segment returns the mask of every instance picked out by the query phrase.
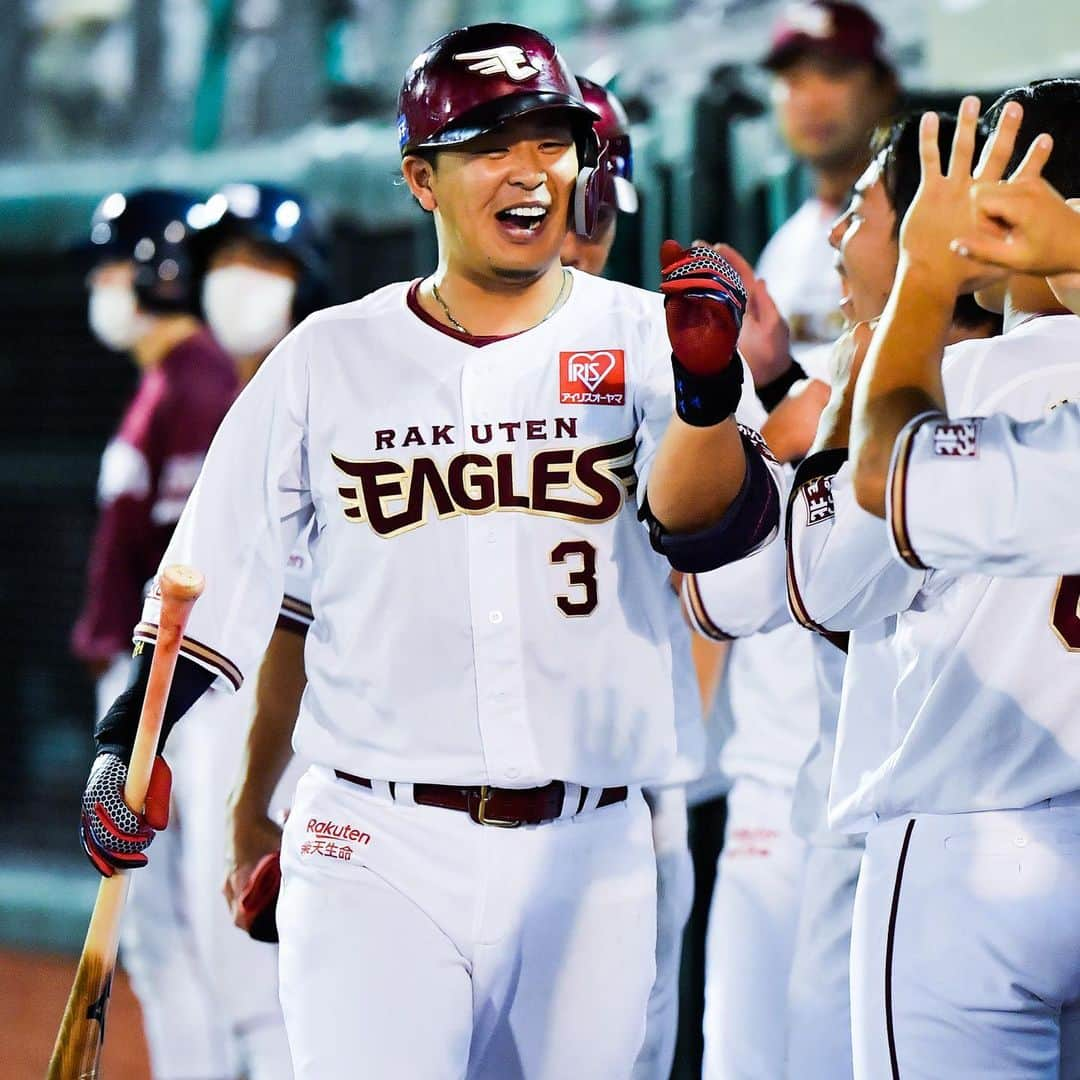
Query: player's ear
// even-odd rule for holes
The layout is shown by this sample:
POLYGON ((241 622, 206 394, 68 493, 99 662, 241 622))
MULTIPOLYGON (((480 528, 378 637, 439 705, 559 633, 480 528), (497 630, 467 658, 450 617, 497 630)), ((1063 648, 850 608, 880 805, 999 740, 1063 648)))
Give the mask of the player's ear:
POLYGON ((431 186, 435 171, 434 161, 419 155, 408 155, 403 159, 401 167, 404 179, 411 193, 423 209, 432 213, 438 204, 431 186))

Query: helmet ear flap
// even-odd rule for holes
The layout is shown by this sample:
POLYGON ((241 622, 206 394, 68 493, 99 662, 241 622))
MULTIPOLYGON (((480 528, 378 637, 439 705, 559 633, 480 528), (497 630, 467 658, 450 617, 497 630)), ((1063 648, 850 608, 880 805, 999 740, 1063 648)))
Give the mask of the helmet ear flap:
POLYGON ((593 236, 598 227, 603 206, 616 206, 616 195, 611 164, 608 154, 608 144, 599 149, 595 166, 586 166, 580 170, 576 181, 574 194, 573 225, 575 233, 587 239, 593 236))

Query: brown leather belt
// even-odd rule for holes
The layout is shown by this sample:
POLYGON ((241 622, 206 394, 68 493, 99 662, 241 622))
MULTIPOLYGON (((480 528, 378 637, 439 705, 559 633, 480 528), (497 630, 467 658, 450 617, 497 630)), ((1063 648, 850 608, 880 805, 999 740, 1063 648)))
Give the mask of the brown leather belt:
MULTIPOLYGON (((554 781, 543 787, 524 789, 511 789, 482 786, 459 787, 427 783, 414 783, 412 787, 414 803, 421 805, 465 812, 478 824, 508 828, 524 825, 538 825, 562 816, 566 785, 561 781, 554 781)), ((626 786, 603 788, 596 808, 624 801, 629 794, 626 786)), ((372 780, 335 769, 335 775, 339 778, 369 789, 373 787, 372 780)), ((589 789, 582 787, 576 812, 580 812, 585 804, 589 789)), ((392 781, 389 786, 393 796, 395 786, 392 781)))

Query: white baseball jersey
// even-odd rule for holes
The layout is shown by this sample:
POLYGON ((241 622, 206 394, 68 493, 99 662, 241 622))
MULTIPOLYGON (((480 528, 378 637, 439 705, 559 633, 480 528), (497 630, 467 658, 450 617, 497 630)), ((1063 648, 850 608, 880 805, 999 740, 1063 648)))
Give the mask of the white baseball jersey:
MULTIPOLYGON (((884 521, 850 513, 850 483, 844 466, 831 484, 837 520, 814 575, 832 583, 801 589, 801 600, 812 619, 830 629, 880 632, 890 614, 898 614, 891 638, 897 674, 891 710, 884 715, 854 715, 845 684, 830 802, 830 823, 859 832, 875 821, 908 812, 950 813, 1023 807, 1080 789, 1080 736, 1067 705, 1080 691, 1080 671, 1069 651, 1080 645, 1075 597, 1068 578, 1005 579, 914 569, 892 558, 884 521), (847 536, 847 547, 833 543, 838 534, 847 536)), ((943 372, 950 411, 968 416, 1003 411, 1021 420, 1044 416, 1053 404, 1080 392, 1080 319, 1064 316, 1033 319, 1001 338, 961 343, 950 348, 943 372)), ((905 522, 903 468, 893 474, 894 521, 905 522)))
MULTIPOLYGON (((209 583, 190 621, 185 652, 233 684, 256 667, 281 600, 286 557, 303 525, 314 517, 312 623, 304 656, 309 680, 295 734, 295 750, 311 762, 378 779, 528 787, 559 779, 593 786, 657 782, 669 776, 675 756, 668 565, 651 547, 636 498, 673 410, 669 349, 660 295, 575 272, 570 298, 553 316, 525 333, 476 345, 422 317, 412 284, 397 284, 310 318, 277 346, 224 422, 165 559, 199 565, 209 583)), ((149 602, 136 636, 153 639, 157 604, 149 602)))
POLYGON ((891 537, 897 554, 935 568, 1008 576, 1080 573, 1080 407, 1065 403, 1046 418, 1023 423, 1004 415, 947 419, 937 412, 916 418, 900 436, 893 455, 891 488, 897 496, 887 506, 891 537), (903 520, 895 511, 903 506, 903 520))
POLYGON ((802 363, 805 356, 820 344, 833 342, 843 330, 844 322, 840 307, 842 292, 840 280, 835 270, 835 254, 828 241, 830 227, 840 211, 816 198, 810 198, 772 236, 761 255, 756 270, 758 276, 764 279, 780 312, 788 322, 791 332, 792 355, 802 363))

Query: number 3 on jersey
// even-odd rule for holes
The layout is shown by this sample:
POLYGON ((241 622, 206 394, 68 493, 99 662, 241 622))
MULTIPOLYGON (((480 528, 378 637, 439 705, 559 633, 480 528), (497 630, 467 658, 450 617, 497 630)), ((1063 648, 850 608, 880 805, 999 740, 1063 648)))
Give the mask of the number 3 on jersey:
POLYGON ((565 617, 581 617, 589 615, 597 607, 598 597, 596 571, 596 549, 590 542, 580 541, 563 541, 551 550, 549 560, 552 565, 565 564, 574 557, 580 558, 580 566, 576 568, 571 564, 568 569, 568 582, 570 586, 585 591, 580 595, 556 594, 555 603, 565 617))
POLYGON ((1060 577, 1051 610, 1051 624, 1064 647, 1071 651, 1080 651, 1080 575, 1068 575, 1060 577))

